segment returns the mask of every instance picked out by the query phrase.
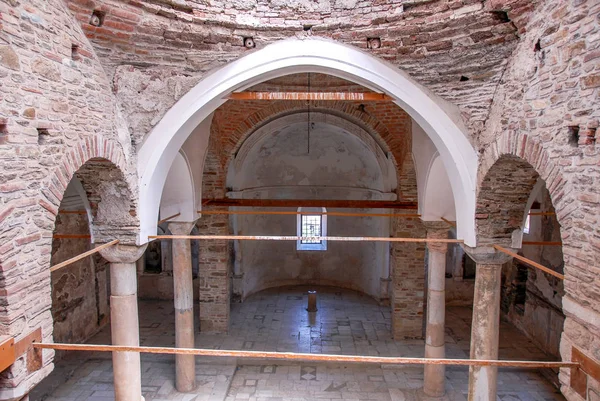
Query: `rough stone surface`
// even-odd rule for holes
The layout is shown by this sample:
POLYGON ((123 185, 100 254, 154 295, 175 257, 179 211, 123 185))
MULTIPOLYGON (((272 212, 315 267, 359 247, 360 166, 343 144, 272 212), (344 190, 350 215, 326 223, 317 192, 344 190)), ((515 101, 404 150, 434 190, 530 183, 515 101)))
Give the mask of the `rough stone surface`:
MULTIPOLYGON (((600 231, 598 217, 600 166, 597 141, 600 47, 597 1, 557 0, 310 1, 261 1, 83 0, 7 0, 0 2, 0 194, 0 333, 20 337, 41 326, 44 340, 51 341, 53 327, 50 265, 56 216, 67 185, 75 174, 81 181, 92 208, 92 232, 97 243, 118 237, 127 244, 134 242, 137 222, 135 151, 166 111, 194 85, 215 69, 255 50, 244 47, 243 38, 252 37, 258 49, 285 38, 323 37, 360 48, 406 72, 431 91, 459 107, 472 144, 480 156, 477 178, 477 245, 512 244, 519 235, 528 197, 538 177, 544 180, 560 227, 565 278, 561 305, 552 292, 562 293, 559 285, 532 274, 526 281, 566 316, 559 346, 562 359, 570 360, 572 345, 600 361, 600 275, 600 231), (89 24, 93 10, 104 12, 102 27, 89 24), (378 37, 382 47, 367 44, 378 37)), ((256 126, 287 113, 305 111, 305 105, 287 103, 227 102, 216 112, 203 179, 203 193, 208 197, 225 197, 229 163, 256 126)), ((410 119, 394 105, 337 103, 312 105, 360 125, 384 144, 397 168, 399 199, 416 199, 415 173, 410 158, 410 119)), ((391 257, 394 334, 418 337, 422 335, 424 276, 424 245, 394 245, 391 257)), ((209 331, 227 331, 229 317, 229 276, 233 269, 232 244, 217 241, 200 244, 199 290, 201 325, 209 331)), ((23 357, 0 377, 1 389, 15 389, 12 398, 20 397, 52 369, 52 352, 44 352, 44 369, 28 374, 23 357)), ((230 234, 228 218, 204 215, 197 225, 200 233, 230 234)), ((416 237, 426 235, 418 220, 403 219, 392 222, 392 235, 416 237)), ((303 75, 272 81, 253 89, 304 88, 303 75)), ((359 90, 346 81, 314 75, 315 85, 343 90, 359 90)), ((569 386, 569 370, 560 371, 562 390, 568 399, 580 401, 569 386)), ((558 322, 545 343, 555 354, 558 322)), ((554 256, 542 252, 540 259, 554 266, 554 256)), ((599 386, 590 379, 591 395, 599 386)), ((547 321, 532 315, 533 322, 547 321)), ((528 323, 522 329, 536 331, 528 323)))
MULTIPOLYGON (((181 78, 169 81, 187 82, 197 80, 208 72, 251 51, 243 46, 244 37, 252 37, 258 48, 285 38, 324 37, 367 50, 369 38, 380 38, 382 47, 368 51, 405 71, 439 95, 460 106, 472 131, 472 140, 477 142, 477 135, 487 118, 494 93, 507 66, 507 59, 516 46, 520 31, 524 31, 536 2, 519 0, 491 1, 483 3, 478 0, 440 0, 429 2, 404 4, 402 0, 379 1, 261 1, 255 2, 137 1, 126 4, 114 0, 102 2, 102 8, 106 13, 104 25, 98 28, 88 23, 96 3, 85 0, 68 0, 67 4, 96 48, 110 74, 124 64, 155 71, 165 77, 172 71, 181 78)), ((165 110, 164 101, 147 103, 157 117, 165 110)), ((150 83, 144 97, 151 97, 162 84, 150 83)), ((139 95, 123 93, 123 103, 138 102, 139 95)))
MULTIPOLYGON (((596 183, 600 176, 598 145, 594 140, 581 141, 581 137, 596 126, 600 111, 594 106, 598 93, 593 77, 598 67, 597 50, 599 46, 597 16, 600 5, 596 2, 547 1, 539 4, 512 56, 496 96, 484 135, 481 139, 483 145, 479 180, 494 174, 495 162, 506 154, 521 158, 534 168, 546 184, 561 228, 565 272, 563 308, 566 318, 560 346, 562 359, 570 359, 570 346, 576 346, 587 354, 598 359, 597 351, 598 327, 590 327, 589 322, 596 320, 600 310, 598 269, 600 234, 598 230, 598 192, 596 183), (565 300, 578 307, 565 306, 565 300), (579 130, 579 140, 574 134, 579 130)), ((569 370, 563 369, 560 376, 563 392, 569 399, 579 399, 569 387, 569 370)), ((481 241, 502 234, 503 227, 499 226, 482 234, 481 241)), ((477 215, 478 221, 493 218, 485 213, 477 215)), ((519 187, 517 181, 509 181, 507 185, 519 187)))
MULTIPOLYGON (((0 281, 1 288, 0 333, 20 337, 41 326, 44 341, 52 341, 53 320, 51 310, 52 303, 49 267, 51 261, 52 239, 57 211, 66 188, 72 176, 90 159, 99 158, 111 162, 90 167, 100 179, 110 178, 101 174, 119 170, 121 182, 133 189, 136 184, 129 135, 122 119, 108 79, 89 42, 63 2, 58 0, 0 2, 0 41, 2 45, 0 68, 2 91, 0 98, 0 120, 2 127, 0 138, 0 281), (70 60, 73 44, 79 45, 79 60, 70 60)), ((127 221, 127 230, 135 232, 138 220, 128 212, 136 209, 136 200, 119 195, 118 202, 109 201, 102 205, 106 189, 90 183, 89 191, 97 194, 95 210, 108 225, 94 224, 99 240, 116 234, 122 226, 117 221, 127 221), (107 203, 127 205, 127 215, 120 215, 121 209, 111 216, 107 203)), ((29 373, 22 357, 0 376, 0 387, 13 390, 13 398, 22 396, 51 370, 53 352, 45 351, 43 369, 29 373)))
MULTIPOLYGON (((235 161, 235 174, 228 175, 236 197, 249 198, 306 199, 381 199, 396 194, 384 191, 384 182, 388 180, 387 167, 383 172, 374 153, 361 138, 337 125, 312 117, 310 140, 307 134, 307 124, 303 113, 298 122, 295 116, 279 119, 290 126, 280 129, 257 132, 244 145, 244 149, 252 141, 251 149, 246 152, 240 150, 235 161)), ((269 287, 297 284, 330 285, 358 290, 378 299, 382 298, 380 278, 388 279, 388 244, 369 242, 346 242, 328 241, 326 250, 299 250, 296 241, 241 241, 236 249, 236 259, 240 259, 236 274, 243 274, 242 297, 269 287)), ((358 236, 389 237, 389 219, 379 217, 337 216, 331 215, 321 219, 327 236, 358 236)), ((298 235, 298 219, 297 215, 231 216, 231 221, 241 235, 298 235)), ((378 210, 327 209, 327 212, 374 213, 378 210)), ((304 212, 321 212, 320 208, 304 212)), ((297 209, 290 208, 285 210, 296 213, 297 209)))

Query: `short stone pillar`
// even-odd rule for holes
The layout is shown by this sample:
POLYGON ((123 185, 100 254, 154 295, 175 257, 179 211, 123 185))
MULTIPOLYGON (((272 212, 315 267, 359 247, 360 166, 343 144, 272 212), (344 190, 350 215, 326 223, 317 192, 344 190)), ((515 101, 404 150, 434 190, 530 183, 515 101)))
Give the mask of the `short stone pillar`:
POLYGON ((317 292, 313 290, 312 291, 308 291, 308 300, 307 311, 310 312, 317 312, 317 292))
MULTIPOLYGON (((139 346, 139 325, 138 314, 136 262, 141 256, 145 250, 146 246, 122 245, 118 244, 100 251, 101 256, 110 262, 111 293, 110 300, 112 345, 139 346)), ((140 354, 135 352, 113 352, 113 366, 115 401, 143 401, 141 390, 141 369, 140 354)))
MULTIPOLYGON (((425 358, 445 358, 445 279, 446 265, 447 243, 428 242, 428 272, 427 305, 426 335, 425 352, 425 358)), ((442 397, 445 393, 445 365, 439 365, 425 364, 424 369, 424 393, 430 397, 442 397)), ((427 232, 427 239, 448 239, 449 225, 444 222, 424 222, 427 232)))
MULTIPOLYGON (((175 345, 179 348, 195 348, 194 334, 193 289, 192 261, 190 240, 184 239, 172 239, 174 296, 175 318, 175 345)), ((195 389, 196 385, 195 376, 195 355, 175 355, 176 363, 175 387, 180 392, 189 392, 195 389)), ((173 235, 189 235, 194 226, 194 222, 169 222, 168 227, 173 235)))
MULTIPOLYGON (((465 251, 476 263, 476 273, 473 309, 470 354, 470 359, 489 360, 498 360, 501 281, 502 265, 511 260, 510 256, 496 251, 492 248, 483 247, 471 248, 465 246, 465 251)), ((469 380, 468 401, 482 401, 495 400, 497 392, 497 367, 487 366, 470 366, 469 373, 469 380)))

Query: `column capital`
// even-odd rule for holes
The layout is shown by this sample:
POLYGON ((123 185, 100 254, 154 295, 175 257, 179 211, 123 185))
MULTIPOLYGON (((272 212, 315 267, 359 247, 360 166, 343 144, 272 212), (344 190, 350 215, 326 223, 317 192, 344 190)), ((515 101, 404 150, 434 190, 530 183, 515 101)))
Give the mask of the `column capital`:
MULTIPOLYGON (((448 233, 450 228, 446 222, 440 221, 423 221, 427 234, 427 239, 448 239, 448 233)), ((439 242, 428 242, 427 247, 430 252, 439 252, 443 253, 447 252, 448 244, 439 242)))
POLYGON ((168 229, 170 230, 173 235, 189 235, 191 231, 195 225, 195 221, 193 222, 185 222, 173 221, 171 222, 167 222, 168 229))
MULTIPOLYGON (((462 247, 467 254, 479 265, 500 265, 505 263, 511 260, 512 256, 506 254, 498 251, 491 246, 468 247, 467 245, 461 244, 462 247)), ((510 249, 512 251, 516 251, 518 250, 510 249)))
POLYGON ((102 257, 111 263, 135 263, 142 255, 146 249, 147 244, 141 245, 142 246, 117 244, 110 247, 103 249, 99 252, 102 257))

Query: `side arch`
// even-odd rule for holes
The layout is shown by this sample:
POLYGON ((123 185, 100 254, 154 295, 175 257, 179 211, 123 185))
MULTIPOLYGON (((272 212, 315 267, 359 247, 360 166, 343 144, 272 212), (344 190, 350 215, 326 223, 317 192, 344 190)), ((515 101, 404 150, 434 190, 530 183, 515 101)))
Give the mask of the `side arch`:
POLYGON ((155 234, 156 228, 153 220, 157 214, 160 200, 168 169, 180 148, 192 131, 219 106, 225 102, 224 96, 233 91, 240 90, 269 79, 298 72, 321 72, 349 80, 378 91, 382 91, 392 96, 395 103, 403 109, 420 125, 435 144, 450 177, 456 204, 462 205, 457 215, 458 235, 469 244, 475 244, 474 214, 475 210, 475 182, 478 156, 466 137, 466 129, 461 121, 459 109, 431 93, 395 68, 372 56, 350 47, 321 39, 300 40, 294 39, 275 43, 227 65, 205 78, 170 109, 149 135, 139 151, 138 172, 140 179, 140 209, 142 225, 138 242, 145 243, 149 235, 155 234))
MULTIPOLYGON (((44 172, 46 178, 39 183, 40 190, 36 196, 16 198, 6 203, 0 214, 0 223, 12 228, 8 235, 0 239, 2 248, 10 251, 0 253, 0 279, 11 277, 21 277, 30 278, 30 282, 19 280, 7 280, 0 302, 11 307, 0 310, 0 319, 15 323, 1 327, 1 334, 19 337, 42 325, 42 340, 49 343, 53 341, 52 332, 51 292, 51 275, 49 267, 51 262, 53 235, 60 206, 68 186, 73 178, 77 178, 85 191, 94 221, 92 225, 94 239, 96 244, 117 238, 126 244, 135 243, 138 221, 136 216, 135 179, 128 171, 126 159, 119 143, 101 136, 89 136, 75 143, 59 157, 56 167, 44 172), (35 312, 31 311, 15 320, 14 312, 17 305, 35 305, 35 312), (35 224, 23 224, 26 216, 35 221, 35 224), (94 174, 94 168, 99 168, 106 174, 94 174), (95 185, 100 181, 104 181, 108 178, 107 186, 95 185), (94 182, 87 181, 86 177, 94 177, 94 182), (34 258, 22 255, 39 255, 34 258), (29 290, 23 290, 24 282, 29 290), (20 294, 16 299, 14 294, 20 294)), ((26 394, 32 386, 52 371, 53 351, 46 349, 43 353, 43 366, 11 389, 4 389, 1 394, 26 394)), ((12 368, 23 366, 22 360, 12 368)))
MULTIPOLYGON (((83 190, 90 205, 90 222, 93 236, 96 242, 103 242, 114 239, 115 230, 120 232, 119 238, 124 244, 128 241, 135 243, 136 233, 139 222, 137 212, 137 184, 133 175, 128 173, 130 170, 121 146, 117 141, 100 136, 90 136, 73 145, 63 156, 57 167, 50 173, 48 178, 42 187, 39 205, 49 213, 47 217, 52 220, 52 227, 61 202, 69 184, 78 172, 93 178, 94 173, 88 168, 86 173, 86 166, 93 164, 99 167, 106 166, 105 171, 115 179, 118 179, 120 188, 114 190, 115 201, 121 206, 114 209, 111 213, 109 208, 102 210, 98 208, 101 199, 100 188, 90 180, 86 181, 83 177, 77 177, 81 187, 79 190, 83 190), (119 213, 124 214, 128 217, 126 222, 119 213)), ((45 234, 51 235, 52 228, 45 234)), ((100 177, 94 177, 96 181, 100 177)))
POLYGON ((162 194, 160 208, 160 214, 161 218, 176 215, 178 212, 180 215, 170 221, 177 221, 190 222, 196 220, 197 214, 195 208, 196 204, 194 182, 193 175, 187 157, 181 149, 172 164, 168 173, 166 182, 162 194))
MULTIPOLYGON (((483 154, 478 176, 476 220, 477 226, 477 244, 482 245, 494 243, 511 247, 520 248, 521 234, 525 210, 531 194, 540 179, 545 182, 557 214, 557 218, 562 227, 568 228, 569 215, 577 209, 577 204, 570 193, 564 191, 566 180, 541 144, 534 138, 515 132, 507 132, 498 138, 483 154), (509 181, 513 186, 509 193, 500 194, 495 190, 509 181)), ((566 246, 569 237, 565 228, 561 233, 566 246)))

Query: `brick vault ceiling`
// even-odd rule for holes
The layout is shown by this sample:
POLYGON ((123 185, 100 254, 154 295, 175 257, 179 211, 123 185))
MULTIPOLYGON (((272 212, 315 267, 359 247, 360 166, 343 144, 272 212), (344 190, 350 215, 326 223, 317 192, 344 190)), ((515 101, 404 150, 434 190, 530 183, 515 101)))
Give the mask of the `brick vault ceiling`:
POLYGON ((537 2, 532 0, 376 0, 367 1, 347 0, 239 0, 228 2, 213 0, 66 0, 108 71, 113 71, 117 65, 130 64, 140 67, 166 66, 189 70, 191 74, 205 72, 242 56, 250 50, 243 46, 244 37, 252 37, 258 47, 290 37, 314 36, 325 37, 363 49, 394 64, 440 96, 460 107, 473 135, 480 130, 487 116, 495 90, 526 21, 537 2), (103 12, 103 26, 97 27, 89 23, 94 9, 103 12), (367 49, 367 38, 381 38, 381 48, 367 49))

